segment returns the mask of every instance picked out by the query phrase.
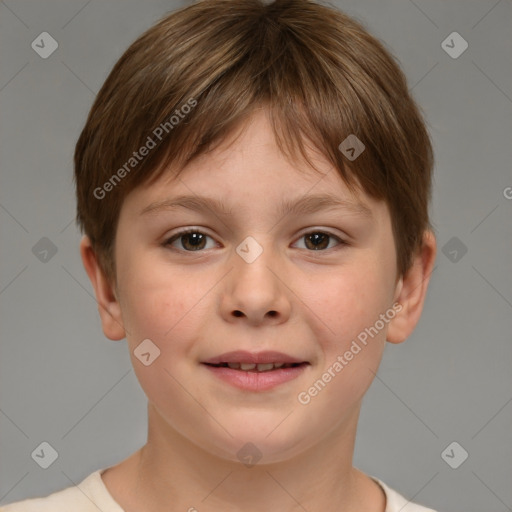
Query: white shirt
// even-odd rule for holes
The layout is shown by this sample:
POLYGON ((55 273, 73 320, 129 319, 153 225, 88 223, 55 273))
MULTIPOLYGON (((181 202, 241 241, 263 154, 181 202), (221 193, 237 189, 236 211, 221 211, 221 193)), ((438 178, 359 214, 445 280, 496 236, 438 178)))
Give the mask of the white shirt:
MULTIPOLYGON (((106 468, 92 473, 76 486, 70 487, 41 498, 28 499, 5 505, 0 507, 0 512, 99 512, 125 512, 113 498, 102 480, 101 475, 106 468)), ((377 479, 373 478, 384 490, 387 501, 385 512, 435 512, 434 510, 412 503, 377 479)))

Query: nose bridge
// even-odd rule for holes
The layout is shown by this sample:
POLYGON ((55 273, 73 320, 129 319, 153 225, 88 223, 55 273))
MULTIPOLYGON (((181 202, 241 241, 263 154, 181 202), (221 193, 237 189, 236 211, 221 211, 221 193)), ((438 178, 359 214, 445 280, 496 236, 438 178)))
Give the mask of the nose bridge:
POLYGON ((277 270, 279 264, 270 241, 270 236, 257 235, 246 237, 236 248, 233 257, 234 268, 231 274, 228 301, 229 313, 240 316, 240 311, 251 320, 262 320, 267 314, 271 316, 287 314, 288 310, 286 296, 277 270))
POLYGON ((249 235, 236 247, 234 256, 236 281, 242 284, 245 282, 255 285, 264 285, 268 290, 269 284, 272 289, 275 278, 275 274, 268 269, 278 264, 270 242, 270 236, 257 235, 253 236, 249 235))

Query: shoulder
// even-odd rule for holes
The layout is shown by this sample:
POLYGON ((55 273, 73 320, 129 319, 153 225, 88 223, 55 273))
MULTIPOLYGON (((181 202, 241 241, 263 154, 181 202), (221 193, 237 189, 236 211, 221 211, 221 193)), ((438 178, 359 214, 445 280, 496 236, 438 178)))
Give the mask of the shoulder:
POLYGON ((91 474, 76 486, 72 486, 44 497, 28 499, 1 506, 0 507, 0 512, 68 512, 71 510, 74 512, 98 512, 99 509, 103 512, 124 512, 121 508, 108 492, 101 478, 101 469, 91 474))
POLYGON ((387 503, 385 512, 437 512, 434 510, 423 506, 410 501, 378 479, 377 478, 373 478, 382 488, 386 495, 387 503))

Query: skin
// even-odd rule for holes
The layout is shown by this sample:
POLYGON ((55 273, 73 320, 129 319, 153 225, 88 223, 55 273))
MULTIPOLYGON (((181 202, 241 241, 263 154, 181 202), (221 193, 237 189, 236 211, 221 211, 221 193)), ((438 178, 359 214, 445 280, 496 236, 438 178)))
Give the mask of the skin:
POLYGON ((220 147, 190 163, 178 180, 170 172, 150 186, 136 188, 126 198, 121 209, 115 244, 117 286, 110 284, 101 270, 87 235, 81 240, 81 257, 96 294, 104 334, 111 340, 127 339, 134 371, 148 399, 148 440, 141 449, 101 475, 108 490, 126 512, 141 510, 152 512, 196 509, 200 512, 280 510, 284 512, 333 510, 385 512, 385 496, 379 485, 352 466, 356 429, 362 399, 377 371, 386 341, 399 344, 409 336, 420 318, 437 247, 433 233, 425 232, 423 245, 406 276, 397 276, 395 248, 388 206, 361 192, 353 197, 335 170, 322 155, 310 148, 310 156, 322 173, 314 172, 306 163, 291 162, 278 149, 264 109, 258 109, 244 124, 237 137, 224 141, 220 147), (277 350, 312 363, 298 378, 265 392, 243 391, 217 379, 200 361, 239 348, 250 351, 277 350), (398 302, 403 308, 306 406, 298 402, 298 393, 308 390, 365 329, 398 302), (276 209, 284 197, 292 200, 321 191, 365 204, 373 214, 371 219, 352 212, 333 210, 277 217, 276 209), (212 211, 201 213, 184 209, 140 215, 149 204, 184 193, 219 198, 236 213, 228 217, 212 211), (248 264, 235 250, 248 235, 254 238, 264 251, 254 262, 248 264), (147 337, 160 348, 160 356, 145 367, 133 352, 147 337), (236 453, 249 441, 264 455, 256 465, 248 468, 239 461, 236 453), (164 245, 179 229, 189 227, 207 235, 198 252, 186 236, 164 245), (318 251, 305 234, 332 233, 318 251), (341 246, 335 236, 347 242, 341 246))

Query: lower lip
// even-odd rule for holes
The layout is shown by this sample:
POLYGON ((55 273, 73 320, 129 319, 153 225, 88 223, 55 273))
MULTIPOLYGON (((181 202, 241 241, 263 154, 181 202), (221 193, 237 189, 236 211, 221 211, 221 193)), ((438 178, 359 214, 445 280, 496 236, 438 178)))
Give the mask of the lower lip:
POLYGON ((228 367, 216 367, 205 364, 204 366, 220 379, 240 389, 251 391, 265 391, 290 381, 296 378, 304 372, 308 364, 304 364, 294 367, 277 369, 263 372, 259 372, 235 370, 228 367))

